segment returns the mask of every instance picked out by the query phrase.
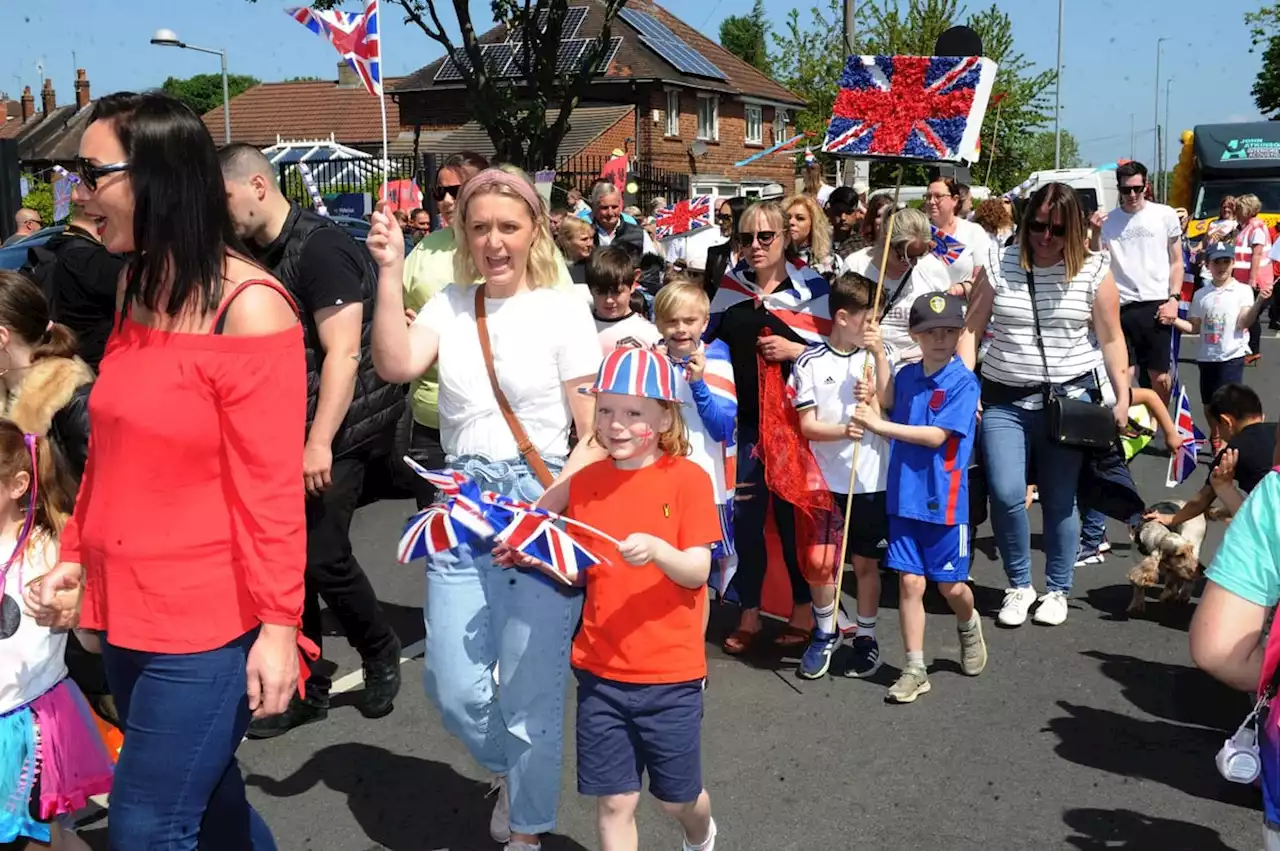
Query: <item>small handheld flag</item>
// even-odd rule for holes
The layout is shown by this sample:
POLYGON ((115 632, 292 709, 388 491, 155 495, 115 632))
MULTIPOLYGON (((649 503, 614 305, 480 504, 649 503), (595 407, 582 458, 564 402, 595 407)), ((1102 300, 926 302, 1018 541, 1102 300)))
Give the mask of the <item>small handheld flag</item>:
POLYGON ((963 253, 965 246, 957 240, 941 231, 931 225, 932 240, 931 249, 932 253, 943 261, 948 266, 953 265, 963 253))
POLYGON ((497 535, 494 539, 538 561, 542 572, 565 584, 573 584, 582 571, 600 563, 599 559, 582 547, 564 531, 555 526, 550 517, 536 514, 525 514, 497 535))
POLYGON ((1178 391, 1177 406, 1175 413, 1175 427, 1183 442, 1176 452, 1171 456, 1168 469, 1166 485, 1171 488, 1185 481, 1194 471, 1197 465, 1197 457, 1199 449, 1207 440, 1194 424, 1191 407, 1185 388, 1180 386, 1178 391))
POLYGON ((379 29, 378 0, 369 0, 364 13, 358 14, 332 10, 320 11, 305 7, 285 9, 287 14, 316 34, 327 40, 343 57, 358 76, 371 95, 379 96, 383 94, 379 29))
POLYGON ((712 198, 708 195, 701 195, 688 200, 681 200, 673 205, 659 210, 655 216, 655 235, 659 240, 686 234, 711 225, 711 216, 712 198))

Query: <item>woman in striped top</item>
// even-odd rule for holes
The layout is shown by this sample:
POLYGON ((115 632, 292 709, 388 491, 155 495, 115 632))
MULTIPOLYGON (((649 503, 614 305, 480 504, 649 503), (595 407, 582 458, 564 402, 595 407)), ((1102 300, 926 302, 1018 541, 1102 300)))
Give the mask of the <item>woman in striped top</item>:
POLYGON ((1056 182, 1040 188, 1027 204, 1017 246, 993 247, 976 286, 959 351, 972 367, 977 343, 990 322, 993 338, 983 363, 983 398, 982 445, 992 504, 991 519, 1009 585, 998 620, 1005 626, 1021 625, 1037 597, 1030 573, 1030 537, 1025 500, 1029 460, 1040 473, 1037 481, 1044 520, 1047 586, 1034 620, 1054 626, 1065 620, 1079 538, 1075 496, 1083 454, 1050 441, 1042 396, 1046 381, 1066 386, 1073 397, 1100 397, 1113 406, 1117 423, 1126 425, 1129 397, 1127 352, 1119 323, 1118 293, 1104 256, 1087 252, 1084 216, 1074 190, 1056 182), (1034 290, 1045 357, 1039 350, 1028 278, 1034 290))

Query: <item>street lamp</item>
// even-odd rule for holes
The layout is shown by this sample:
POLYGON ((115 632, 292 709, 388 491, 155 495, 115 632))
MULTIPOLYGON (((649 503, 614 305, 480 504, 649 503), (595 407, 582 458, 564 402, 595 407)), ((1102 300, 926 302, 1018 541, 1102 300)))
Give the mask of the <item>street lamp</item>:
POLYGON ((1159 84, 1160 78, 1160 66, 1162 46, 1164 41, 1170 40, 1170 37, 1161 37, 1157 39, 1156 62, 1155 91, 1155 113, 1154 117, 1155 137, 1154 166, 1158 169, 1160 156, 1160 88, 1159 84))
POLYGON ((1169 180, 1168 158, 1170 130, 1169 112, 1170 106, 1170 86, 1175 76, 1171 75, 1166 81, 1165 92, 1164 117, 1164 141, 1162 145, 1162 154, 1164 161, 1162 172, 1163 190, 1163 203, 1168 204, 1169 180))
POLYGON ((1061 167, 1061 99, 1063 40, 1064 6, 1066 0, 1059 0, 1058 9, 1057 56, 1055 87, 1055 123, 1054 128, 1055 144, 1054 167, 1055 171, 1061 167))
POLYGON ((226 50, 211 49, 199 47, 182 42, 173 30, 161 28, 156 31, 150 41, 152 45, 180 48, 220 56, 223 94, 224 118, 224 131, 225 143, 229 145, 232 141, 231 136, 227 58, 226 50))

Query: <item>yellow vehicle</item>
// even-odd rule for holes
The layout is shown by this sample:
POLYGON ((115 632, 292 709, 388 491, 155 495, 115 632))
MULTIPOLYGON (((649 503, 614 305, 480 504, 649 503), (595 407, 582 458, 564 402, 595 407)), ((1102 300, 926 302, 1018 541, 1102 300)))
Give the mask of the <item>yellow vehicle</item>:
POLYGON ((1190 214, 1187 236, 1198 237, 1206 231, 1208 224, 1217 219, 1223 197, 1255 194, 1261 201, 1261 217, 1273 228, 1280 219, 1280 121, 1247 123, 1203 125, 1182 134, 1183 149, 1172 179, 1171 204, 1186 207, 1190 214))

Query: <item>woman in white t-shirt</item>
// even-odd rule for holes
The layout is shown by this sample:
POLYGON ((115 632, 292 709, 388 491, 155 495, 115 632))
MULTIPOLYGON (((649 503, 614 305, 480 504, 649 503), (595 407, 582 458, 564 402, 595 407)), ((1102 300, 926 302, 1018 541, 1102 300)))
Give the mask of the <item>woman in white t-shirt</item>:
POLYGON ((884 239, 889 234, 888 219, 894 212, 891 205, 883 210, 877 228, 878 238, 876 244, 852 253, 845 260, 846 268, 882 285, 880 322, 882 337, 897 353, 899 363, 913 363, 923 358, 919 345, 912 340, 908 330, 909 309, 918 296, 930 292, 948 290, 951 286, 946 270, 939 259, 931 251, 930 222, 920 210, 908 209, 897 211, 894 221, 886 261, 884 239), (883 261, 885 273, 882 280, 879 272, 883 261))
POLYGON ((928 184, 924 207, 939 243, 931 247, 940 257, 946 268, 950 283, 961 288, 952 293, 967 297, 971 291, 976 272, 983 264, 987 256, 990 239, 984 227, 957 214, 962 200, 959 184, 952 178, 939 178, 928 184), (959 246, 945 246, 944 236, 955 241, 959 246))
MULTIPOLYGON (((585 440, 569 453, 569 427, 591 434, 593 401, 577 391, 592 381, 602 357, 589 310, 575 294, 555 289, 555 252, 543 203, 525 176, 490 168, 466 182, 458 199, 455 281, 484 280, 480 285, 450 284, 406 327, 401 299, 402 237, 385 216, 376 215, 367 245, 381 268, 371 353, 379 373, 390 381, 410 381, 438 362, 441 434, 449 469, 465 474, 486 489, 561 511, 567 500, 567 478, 602 455, 585 440), (537 453, 557 478, 546 492, 519 448, 496 400, 481 349, 476 311, 483 304, 497 382, 537 453)), ((538 573, 502 567, 493 561, 491 542, 463 544, 428 558, 426 689, 449 729, 495 777, 497 800, 490 824, 491 836, 512 851, 538 848, 538 835, 554 827, 561 779, 563 708, 570 641, 580 613, 581 597, 538 573), (495 668, 502 673, 500 700, 496 687, 495 668)))
POLYGON ((1031 574, 1030 535, 1026 506, 1029 460, 1036 470, 1043 520, 1047 588, 1033 619, 1042 625, 1059 625, 1065 620, 1081 532, 1075 497, 1084 454, 1050 440, 1042 393, 1046 382, 1065 387, 1073 398, 1091 397, 1112 406, 1118 426, 1127 426, 1129 405, 1128 358, 1120 326, 1118 292, 1103 254, 1091 254, 1086 246, 1085 220, 1074 190, 1054 182, 1038 189, 1027 204, 1017 246, 992 248, 976 286, 959 351, 972 367, 977 342, 989 324, 994 336, 982 364, 983 398, 981 445, 990 495, 993 530, 1009 585, 998 619, 1003 626, 1021 626, 1037 598, 1031 574), (1043 340, 1043 357, 1036 336, 1043 340))

